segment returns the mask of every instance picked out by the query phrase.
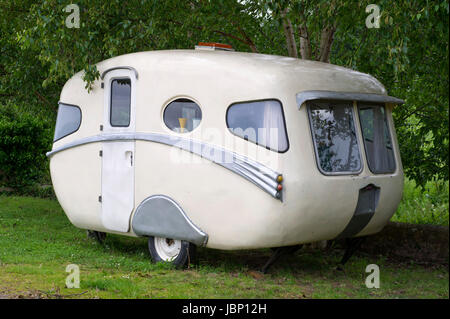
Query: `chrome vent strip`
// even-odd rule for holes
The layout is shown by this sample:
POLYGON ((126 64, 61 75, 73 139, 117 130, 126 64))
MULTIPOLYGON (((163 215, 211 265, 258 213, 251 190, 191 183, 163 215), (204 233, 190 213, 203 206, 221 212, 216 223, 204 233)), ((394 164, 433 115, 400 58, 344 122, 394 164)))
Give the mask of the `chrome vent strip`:
POLYGON ((376 102, 385 103, 404 104, 404 101, 398 98, 380 94, 368 93, 364 93, 342 92, 330 91, 313 90, 309 91, 305 91, 297 93, 296 98, 299 110, 303 104, 308 101, 321 99, 336 100, 355 101, 376 102))
POLYGON ((49 157, 57 153, 74 147, 97 142, 135 140, 140 140, 154 142, 177 147, 195 154, 207 159, 232 171, 253 183, 268 193, 275 198, 281 199, 281 193, 277 190, 278 184, 277 179, 280 174, 257 162, 220 147, 211 144, 180 137, 156 133, 122 133, 118 134, 108 134, 98 135, 80 139, 66 144, 51 151, 46 154, 49 157))
POLYGON ((248 158, 235 153, 232 154, 235 154, 236 159, 249 165, 258 171, 276 181, 278 177, 280 174, 265 166, 264 165, 252 160, 248 158))
POLYGON ((277 190, 273 188, 264 182, 255 177, 252 173, 238 166, 237 166, 232 169, 231 170, 235 172, 239 175, 247 179, 268 193, 275 198, 280 199, 280 195, 277 190))
POLYGON ((256 170, 245 162, 241 162, 237 161, 236 164, 237 165, 243 168, 251 173, 262 181, 264 182, 273 188, 276 189, 278 185, 278 183, 274 180, 265 175, 260 172, 256 170))

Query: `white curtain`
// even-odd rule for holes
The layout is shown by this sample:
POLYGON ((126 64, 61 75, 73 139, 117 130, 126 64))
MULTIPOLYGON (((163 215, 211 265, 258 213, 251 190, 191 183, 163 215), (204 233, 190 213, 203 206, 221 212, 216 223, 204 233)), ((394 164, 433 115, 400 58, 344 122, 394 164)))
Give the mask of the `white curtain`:
POLYGON ((265 101, 264 106, 263 129, 259 130, 258 135, 258 140, 263 142, 260 144, 267 145, 272 149, 278 150, 282 151, 287 149, 287 139, 285 133, 284 123, 283 116, 280 104, 276 101, 265 101))
POLYGON ((373 116, 374 140, 373 144, 374 144, 372 156, 373 170, 376 172, 384 172, 389 170, 389 157, 388 150, 386 147, 386 142, 384 139, 385 132, 384 131, 384 115, 381 111, 381 107, 373 107, 373 116))

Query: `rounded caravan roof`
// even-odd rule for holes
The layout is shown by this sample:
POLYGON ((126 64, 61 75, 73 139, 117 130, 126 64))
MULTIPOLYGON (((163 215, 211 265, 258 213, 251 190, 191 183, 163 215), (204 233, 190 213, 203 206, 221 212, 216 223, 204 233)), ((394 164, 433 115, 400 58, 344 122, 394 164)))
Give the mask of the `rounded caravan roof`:
POLYGON ((386 95, 386 91, 383 85, 373 76, 346 68, 326 63, 281 56, 230 51, 190 50, 161 50, 159 51, 149 51, 127 54, 111 58, 98 63, 97 67, 102 75, 108 69, 120 66, 135 68, 139 76, 143 69, 150 71, 169 69, 177 69, 181 72, 191 72, 200 78, 204 75, 205 80, 209 80, 212 74, 217 80, 221 77, 236 77, 235 84, 245 86, 252 82, 260 83, 266 85, 282 85, 291 87, 294 92, 298 93, 303 91, 322 90, 341 92, 370 93, 386 95))

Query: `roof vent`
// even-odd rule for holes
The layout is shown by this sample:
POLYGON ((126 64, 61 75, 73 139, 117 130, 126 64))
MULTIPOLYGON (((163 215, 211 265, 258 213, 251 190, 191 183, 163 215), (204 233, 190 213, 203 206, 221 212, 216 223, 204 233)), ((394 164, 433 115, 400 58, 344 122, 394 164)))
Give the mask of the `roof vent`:
POLYGON ((209 50, 213 51, 215 50, 230 51, 234 51, 234 50, 231 45, 219 43, 211 42, 212 43, 200 42, 195 47, 196 50, 209 50))

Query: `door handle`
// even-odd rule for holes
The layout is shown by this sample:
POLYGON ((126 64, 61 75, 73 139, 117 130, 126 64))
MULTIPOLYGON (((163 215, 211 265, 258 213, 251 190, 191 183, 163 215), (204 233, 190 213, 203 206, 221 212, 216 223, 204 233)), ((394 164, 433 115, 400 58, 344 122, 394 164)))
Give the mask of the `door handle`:
POLYGON ((133 164, 133 151, 126 151, 125 153, 127 158, 129 155, 130 161, 130 165, 132 168, 133 164))

